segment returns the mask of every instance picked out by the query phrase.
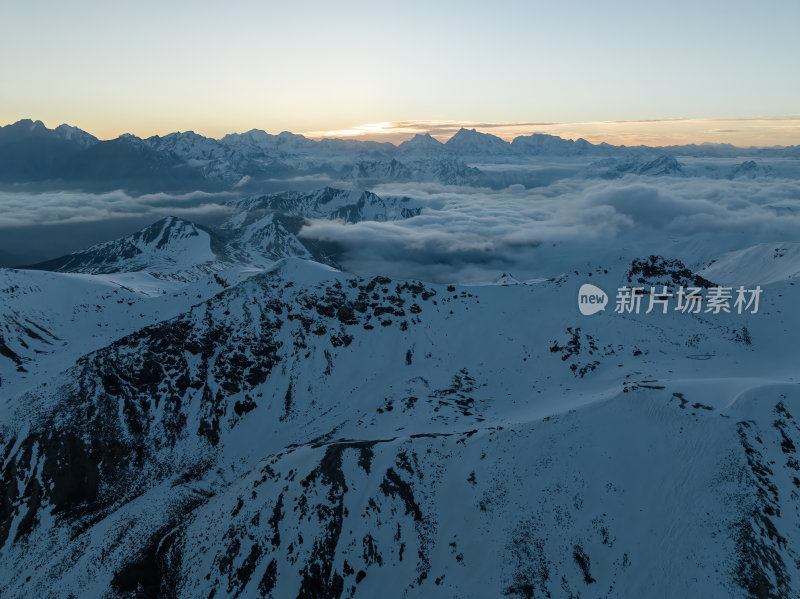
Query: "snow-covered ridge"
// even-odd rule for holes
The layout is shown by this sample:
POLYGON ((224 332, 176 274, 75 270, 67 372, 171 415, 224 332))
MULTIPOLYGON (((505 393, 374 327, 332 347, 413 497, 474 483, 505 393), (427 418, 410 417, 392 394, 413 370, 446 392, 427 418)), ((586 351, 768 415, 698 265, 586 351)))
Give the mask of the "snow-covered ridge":
MULTIPOLYGON (((335 596, 340 588, 355 596, 376 596, 388 580, 411 596, 465 594, 524 596, 529 588, 555 596, 565 587, 582 594, 602 588, 610 597, 644 596, 653 585, 713 597, 747 597, 748 580, 766 579, 779 597, 796 591, 792 551, 796 544, 793 448, 800 440, 791 338, 781 332, 797 318, 789 308, 798 296, 789 282, 777 283, 761 312, 743 323, 735 314, 718 317, 578 315, 574 295, 586 272, 525 286, 505 277, 495 285, 467 287, 349 275, 302 259, 288 258, 168 319, 134 331, 83 357, 44 386, 31 385, 2 430, 5 516, 0 527, 2 590, 17 596, 42 595, 57 584, 63 592, 126 595, 142 580, 169 585, 178 596, 218 595, 335 596), (74 489, 68 481, 78 467, 88 483, 74 489), (703 556, 686 576, 686 555, 703 556)), ((625 273, 597 271, 591 280, 607 290, 625 282, 625 273)), ((670 260, 646 260, 668 275, 681 269, 670 260)))
POLYGON ((326 187, 310 193, 295 192, 291 191, 274 194, 255 196, 233 201, 228 204, 236 210, 245 212, 274 211, 289 213, 308 218, 325 218, 341 220, 351 223, 366 221, 386 221, 412 217, 420 213, 421 207, 407 198, 395 199, 384 199, 369 191, 355 190, 345 190, 326 187))
MULTIPOLYGON (((563 596, 648 597, 661 588, 682 597, 796 597, 800 591, 798 511, 800 507, 800 392, 797 379, 800 246, 791 240, 722 251, 712 239, 656 239, 653 229, 626 231, 611 239, 521 245, 542 275, 531 279, 476 251, 494 273, 485 284, 436 283, 366 271, 354 275, 341 269, 341 248, 299 234, 306 224, 352 230, 420 226, 436 202, 325 186, 312 192, 259 193, 229 202, 230 215, 219 227, 203 227, 172 216, 121 239, 93 246, 30 270, 0 269, 0 595, 16 597, 68 596, 285 597, 508 597, 563 596), (614 312, 614 292, 622 286, 704 287, 761 284, 761 302, 756 313, 614 312), (578 311, 578 290, 589 282, 610 297, 607 309, 586 317, 578 311)), ((672 177, 673 159, 646 157, 622 175, 672 177)), ((306 142, 287 134, 277 141, 254 132, 235 142, 260 147, 279 142, 284 152, 305 151, 306 142)), ((444 156, 451 152, 424 138, 410 145, 444 156)), ((178 148, 203 142, 190 135, 164 142, 178 148)), ((468 132, 460 137, 465 147, 478 147, 484 139, 468 132)), ((629 210, 659 197, 645 194, 631 196, 629 210)), ((496 208, 512 214, 523 204, 505 204, 501 193, 496 208)), ((678 166, 690 176, 697 166, 681 159, 678 166)), ((592 226, 610 212, 589 212, 592 226)), ((408 168, 376 158, 372 165, 408 168)), ((473 190, 446 189, 450 198, 473 190)), ((200 151, 195 160, 216 160, 200 151)))
POLYGON ((60 272, 69 272, 93 274, 103 274, 117 272, 135 272, 149 269, 156 272, 188 270, 192 267, 214 262, 220 258, 214 251, 213 246, 219 247, 220 243, 209 230, 182 219, 174 217, 166 217, 134 234, 112 241, 101 243, 57 259, 36 265, 35 268, 60 272))
POLYGON ((301 257, 331 264, 337 264, 336 247, 308 239, 298 239, 298 234, 308 219, 328 219, 351 223, 407 219, 421 214, 422 205, 407 198, 383 198, 366 190, 346 190, 326 187, 312 192, 285 192, 247 197, 229 201, 231 215, 217 227, 205 227, 174 217, 166 217, 138 232, 112 241, 101 243, 65 256, 34 265, 29 268, 64 273, 102 274, 142 273, 164 281, 197 281, 233 270, 232 279, 237 280, 253 269, 262 269, 285 257, 301 257))
POLYGON ((767 284, 783 281, 789 281, 800 277, 800 242, 777 242, 769 244, 761 244, 727 253, 716 259, 699 273, 727 285, 745 284, 767 284))

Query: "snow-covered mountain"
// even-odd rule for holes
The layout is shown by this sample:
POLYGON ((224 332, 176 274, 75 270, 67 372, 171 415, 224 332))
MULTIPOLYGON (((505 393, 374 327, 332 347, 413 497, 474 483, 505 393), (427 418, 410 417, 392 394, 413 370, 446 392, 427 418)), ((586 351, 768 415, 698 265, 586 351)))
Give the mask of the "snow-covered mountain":
POLYGON ((773 171, 772 167, 768 166, 764 167, 752 160, 748 160, 734 167, 729 175, 729 178, 734 179, 739 177, 754 178, 762 176, 769 176, 773 171))
MULTIPOLYGON (((56 133, 63 139, 71 142, 82 148, 87 148, 92 146, 98 142, 97 138, 77 127, 65 124, 61 124, 54 129, 55 134, 56 133)), ((38 128, 42 128, 43 124, 38 120, 35 125, 38 128)))
POLYGON ((770 283, 793 280, 800 277, 800 242, 781 242, 769 244, 762 244, 726 253, 715 259, 699 273, 723 284, 747 284, 770 283))
POLYGON ((34 268, 59 272, 97 274, 146 271, 161 273, 186 271, 196 267, 211 265, 224 257, 223 242, 211 231, 187 221, 173 217, 166 217, 138 232, 123 238, 99 244, 54 260, 38 264, 34 268))
POLYGON ((792 229, 797 213, 794 159, 692 156, 690 151, 612 148, 536 135, 512 142, 466 129, 446 144, 422 135, 398 147, 252 131, 215 141, 192 133, 99 142, 71 129, 24 122, 0 140, 35 132, 54 166, 65 155, 86 173, 102 166, 118 176, 191 172, 228 184, 221 223, 204 226, 176 217, 162 218, 138 232, 23 269, 0 269, 0 597, 627 597, 791 598, 800 596, 800 390, 797 376, 800 245, 792 229), (320 174, 350 183, 300 191, 320 174), (750 288, 759 304, 736 304, 739 286, 750 288), (687 290, 703 296, 702 310, 688 310, 687 290), (280 191, 277 173, 304 181, 280 191), (255 173, 271 183, 251 194, 255 173))
POLYGON ((384 221, 408 218, 419 215, 422 207, 407 198, 397 199, 384 199, 369 191, 347 190, 326 187, 310 193, 291 191, 251 197, 234 201, 229 204, 237 213, 242 212, 275 211, 293 214, 307 218, 319 218, 336 219, 351 223, 366 221, 384 221))
POLYGON ((461 128, 458 132, 449 139, 445 144, 445 148, 457 155, 467 157, 472 160, 484 158, 490 156, 502 156, 510 154, 512 146, 504 140, 491 134, 479 132, 474 129, 461 128))
POLYGON ((426 159, 433 159, 452 154, 443 143, 427 134, 416 134, 414 137, 399 144, 397 150, 397 154, 400 159, 414 161, 426 159))
POLYGON ((594 169, 601 171, 601 176, 605 178, 618 178, 630 174, 642 176, 682 176, 686 174, 685 166, 674 157, 664 154, 656 157, 645 157, 627 160, 608 159, 592 165, 594 169))
POLYGON ((176 217, 166 217, 136 233, 31 266, 30 269, 69 273, 98 274, 140 273, 142 277, 167 281, 198 281, 226 273, 228 278, 237 279, 252 272, 252 268, 263 268, 282 258, 299 257, 336 265, 336 247, 309 239, 299 239, 297 235, 305 223, 312 219, 325 219, 351 223, 368 221, 381 222, 412 218, 422 213, 422 204, 407 197, 383 198, 366 190, 348 190, 327 187, 307 193, 294 191, 249 196, 227 202, 231 215, 217 227, 204 227, 176 217))
POLYGON ((239 182, 244 173, 253 171, 258 169, 260 165, 250 159, 248 155, 239 148, 228 146, 217 141, 189 131, 187 132, 172 133, 162 137, 156 136, 148 138, 144 141, 149 147, 160 153, 177 156, 188 165, 199 169, 204 177, 235 183, 239 182))
MULTIPOLYGON (((302 259, 286 259, 177 315, 135 331, 85 355, 51 379, 20 392, 3 430, 2 589, 11 596, 40 596, 58 588, 62 594, 131 596, 166 589, 176 596, 375 596, 392 587, 392 596, 527 596, 598 593, 608 597, 648 596, 655 588, 711 597, 757 597, 761 587, 778 597, 796 594, 797 496, 798 390, 790 335, 797 293, 788 281, 772 283, 760 313, 744 320, 738 315, 600 315, 588 319, 569 308, 586 273, 533 283, 464 286, 356 277, 302 259)), ((593 282, 607 290, 625 282, 624 270, 594 271, 593 282)), ((672 269, 670 260, 650 261, 672 269)))
POLYGON ((536 156, 578 156, 596 154, 608 154, 613 153, 618 149, 607 144, 594 145, 584 139, 570 140, 546 134, 532 134, 528 136, 520 136, 511 141, 511 145, 515 153, 536 156))

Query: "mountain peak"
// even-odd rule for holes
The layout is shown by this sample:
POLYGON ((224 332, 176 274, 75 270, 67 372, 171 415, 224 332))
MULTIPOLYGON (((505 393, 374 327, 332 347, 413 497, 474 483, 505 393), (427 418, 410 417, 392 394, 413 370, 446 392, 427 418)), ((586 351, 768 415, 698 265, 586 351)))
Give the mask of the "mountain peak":
POLYGON ((414 137, 401 143, 400 146, 408 145, 431 146, 439 147, 445 145, 435 138, 430 135, 431 134, 427 132, 423 134, 418 133, 414 135, 414 137))
POLYGON ((480 132, 475 129, 467 129, 463 127, 444 144, 447 148, 459 153, 470 155, 487 154, 501 154, 508 153, 511 147, 509 143, 499 137, 489 133, 480 132))
POLYGON ((35 132, 44 131, 50 131, 41 120, 33 120, 29 118, 25 118, 8 125, 5 128, 21 131, 35 132))
POLYGON ((412 138, 401 143, 398 147, 398 152, 402 155, 406 155, 410 154, 421 155, 417 157, 440 155, 445 149, 445 144, 434 138, 427 132, 423 134, 417 134, 412 138))
POLYGON ((166 216, 135 233, 110 241, 101 243, 59 258, 31 266, 33 269, 96 274, 150 270, 162 272, 171 272, 189 269, 195 265, 216 260, 216 256, 211 248, 212 235, 204 229, 189 221, 173 216, 166 216))
POLYGON ((282 139, 298 139, 307 140, 308 138, 301 134, 297 134, 289 131, 282 131, 276 136, 282 139))
POLYGON ((77 127, 65 123, 58 126, 54 131, 60 135, 64 139, 74 142, 84 148, 90 147, 99 141, 96 137, 77 127))

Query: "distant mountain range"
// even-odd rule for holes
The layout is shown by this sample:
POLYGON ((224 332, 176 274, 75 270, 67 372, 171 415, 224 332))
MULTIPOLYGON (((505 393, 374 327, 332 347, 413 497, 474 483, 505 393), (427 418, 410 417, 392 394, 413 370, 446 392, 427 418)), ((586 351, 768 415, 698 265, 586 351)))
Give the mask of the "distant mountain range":
MULTIPOLYGON (((0 183, 48 183, 66 186, 101 187, 123 187, 133 189, 208 189, 255 188, 259 181, 307 176, 321 176, 362 185, 390 181, 429 181, 459 185, 491 185, 492 181, 480 168, 481 164, 522 163, 545 158, 597 160, 612 159, 622 163, 609 168, 612 177, 623 171, 637 173, 646 164, 665 156, 675 161, 675 157, 752 158, 800 157, 800 146, 781 148, 738 148, 728 144, 687 145, 653 148, 644 146, 630 147, 591 143, 583 139, 569 140, 541 133, 518 137, 509 142, 491 134, 462 128, 444 144, 427 134, 419 135, 398 145, 352 139, 313 139, 287 132, 273 135, 257 129, 213 139, 189 131, 141 139, 128 133, 112 140, 101 140, 82 130, 65 124, 50 130, 41 121, 23 120, 0 128, 0 183)), ((670 174, 680 169, 667 165, 667 170, 657 169, 658 174, 670 174)), ((757 166, 744 167, 746 177, 758 172, 757 166)))

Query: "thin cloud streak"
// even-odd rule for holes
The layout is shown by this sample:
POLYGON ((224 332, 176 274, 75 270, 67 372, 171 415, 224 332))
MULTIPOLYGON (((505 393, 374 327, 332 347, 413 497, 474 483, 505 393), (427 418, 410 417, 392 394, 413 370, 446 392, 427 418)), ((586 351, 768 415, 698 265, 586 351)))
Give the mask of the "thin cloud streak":
POLYGON ((512 122, 408 120, 361 124, 347 129, 304 132, 305 136, 313 138, 345 137, 366 140, 400 143, 418 134, 428 134, 444 142, 462 128, 472 129, 496 135, 508 141, 517 136, 544 133, 572 139, 583 138, 593 143, 605 142, 617 145, 642 145, 661 146, 700 143, 729 143, 740 146, 783 146, 800 144, 800 116, 718 119, 683 118, 573 122, 540 122, 534 121, 512 122))

